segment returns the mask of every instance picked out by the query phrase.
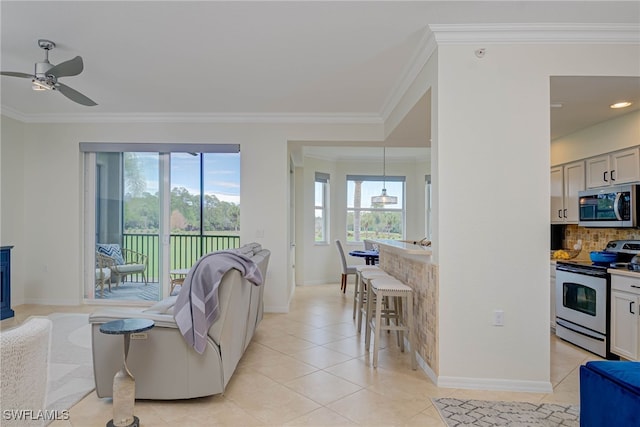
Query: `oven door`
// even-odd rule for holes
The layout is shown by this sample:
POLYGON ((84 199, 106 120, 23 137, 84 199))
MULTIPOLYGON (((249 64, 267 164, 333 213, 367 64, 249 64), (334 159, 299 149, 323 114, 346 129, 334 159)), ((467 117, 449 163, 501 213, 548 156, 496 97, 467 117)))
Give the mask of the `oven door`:
POLYGON ((604 335, 606 334, 607 309, 606 305, 607 279, 606 274, 596 276, 584 273, 556 270, 556 317, 604 335))

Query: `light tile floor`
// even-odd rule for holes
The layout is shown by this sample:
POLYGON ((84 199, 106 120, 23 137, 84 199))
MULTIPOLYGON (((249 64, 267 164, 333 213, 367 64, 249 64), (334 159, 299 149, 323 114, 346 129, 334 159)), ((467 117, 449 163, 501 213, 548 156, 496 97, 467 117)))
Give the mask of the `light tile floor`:
MULTIPOLYGON (((588 360, 599 360, 596 356, 551 336, 551 381, 555 391, 551 394, 519 393, 437 388, 421 370, 412 371, 409 366, 409 355, 399 351, 393 339, 384 339, 377 370, 372 368, 361 337, 357 335, 352 316, 352 295, 339 293, 339 285, 297 287, 289 314, 266 314, 227 388, 224 395, 181 401, 136 401, 135 411, 143 426, 164 427, 178 424, 196 427, 225 425, 230 426, 346 426, 350 425, 383 426, 445 426, 430 400, 433 396, 475 399, 579 404, 579 386, 578 367, 588 360)), ((50 426, 103 427, 112 417, 111 399, 98 399, 94 391, 70 410, 70 420, 53 422, 50 426)), ((96 310, 96 306, 66 307, 25 305, 16 307, 16 318, 9 322, 3 321, 1 327, 20 322, 30 315, 44 315, 58 311, 89 312, 96 310)))

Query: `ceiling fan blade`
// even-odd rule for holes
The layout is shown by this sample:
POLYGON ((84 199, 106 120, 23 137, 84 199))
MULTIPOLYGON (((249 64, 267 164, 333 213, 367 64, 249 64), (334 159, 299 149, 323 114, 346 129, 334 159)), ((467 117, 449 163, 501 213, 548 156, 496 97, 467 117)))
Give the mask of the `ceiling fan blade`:
POLYGON ((16 77, 33 79, 34 77, 33 75, 24 73, 16 72, 6 72, 2 71, 1 73, 0 71, 0 75, 11 76, 16 77))
POLYGON ((77 91, 61 83, 57 83, 55 89, 61 92, 65 96, 71 100, 82 105, 89 106, 93 106, 98 105, 94 101, 77 91))
POLYGON ((83 70, 83 61, 80 56, 76 56, 76 57, 70 60, 66 61, 54 66, 45 73, 48 75, 50 74, 55 76, 56 78, 70 76, 74 76, 80 74, 83 70))

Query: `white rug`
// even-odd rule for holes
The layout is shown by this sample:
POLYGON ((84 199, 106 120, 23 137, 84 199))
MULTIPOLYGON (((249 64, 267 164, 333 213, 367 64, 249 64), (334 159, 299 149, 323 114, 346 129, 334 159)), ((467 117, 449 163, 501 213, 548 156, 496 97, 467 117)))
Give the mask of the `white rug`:
POLYGON ((516 402, 468 400, 449 398, 431 399, 448 427, 469 426, 489 427, 494 426, 521 426, 535 427, 579 426, 579 408, 571 405, 551 404, 546 403, 540 404, 516 402))
POLYGON ((60 411, 67 410, 95 389, 91 348, 91 330, 88 320, 88 314, 64 313, 53 313, 47 317, 53 322, 52 330, 51 349, 49 364, 46 404, 47 409, 60 411))

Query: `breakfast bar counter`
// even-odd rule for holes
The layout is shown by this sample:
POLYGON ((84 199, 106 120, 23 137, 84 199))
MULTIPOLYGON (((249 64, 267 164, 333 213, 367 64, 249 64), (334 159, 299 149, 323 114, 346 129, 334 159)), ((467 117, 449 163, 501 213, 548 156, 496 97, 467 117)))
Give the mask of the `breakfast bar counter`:
POLYGON ((426 246, 390 240, 373 240, 372 242, 379 247, 379 267, 389 274, 412 288, 414 292, 413 304, 414 308, 415 348, 420 365, 431 378, 438 375, 438 272, 437 265, 432 263, 432 248, 426 246))

